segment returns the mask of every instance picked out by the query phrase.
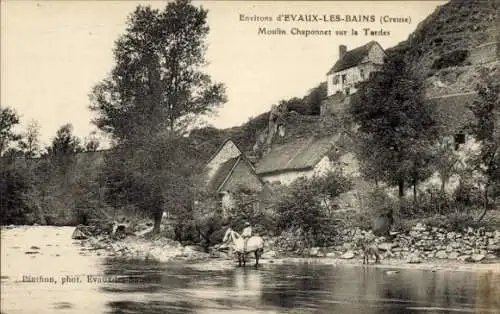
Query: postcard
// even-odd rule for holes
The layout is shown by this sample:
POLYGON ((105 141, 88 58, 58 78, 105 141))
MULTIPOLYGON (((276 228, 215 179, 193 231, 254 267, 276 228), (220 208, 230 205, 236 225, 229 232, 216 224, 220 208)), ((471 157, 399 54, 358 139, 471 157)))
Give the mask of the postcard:
POLYGON ((1 1, 0 199, 1 243, 1 313, 367 313, 468 312, 497 313, 500 309, 500 134, 498 1, 188 1, 22 1, 1 1))

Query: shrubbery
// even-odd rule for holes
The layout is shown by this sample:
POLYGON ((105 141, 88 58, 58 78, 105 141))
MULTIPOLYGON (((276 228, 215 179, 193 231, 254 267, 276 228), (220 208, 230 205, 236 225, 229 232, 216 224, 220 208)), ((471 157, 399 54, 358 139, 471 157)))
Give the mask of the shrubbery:
POLYGON ((437 70, 446 68, 454 66, 458 66, 462 65, 469 55, 469 51, 467 50, 454 50, 452 51, 447 53, 443 55, 439 58, 434 61, 431 67, 433 69, 437 69, 437 70))
POLYGON ((29 179, 26 174, 12 166, 2 164, 0 171, 0 210, 1 224, 25 224, 33 221, 32 211, 28 205, 26 198, 26 194, 30 188, 30 184, 29 179))
POLYGON ((328 208, 336 196, 348 191, 351 187, 351 182, 340 173, 336 172, 332 172, 323 177, 310 179, 299 179, 291 186, 288 194, 280 199, 276 205, 276 227, 278 232, 300 229, 305 238, 306 242, 312 245, 324 245, 333 242, 335 234, 335 222, 328 213, 328 208))

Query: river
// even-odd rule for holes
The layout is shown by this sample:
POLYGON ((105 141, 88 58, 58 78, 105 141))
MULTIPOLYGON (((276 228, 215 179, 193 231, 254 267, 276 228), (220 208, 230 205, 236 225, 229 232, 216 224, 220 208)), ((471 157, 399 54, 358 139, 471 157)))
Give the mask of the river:
POLYGON ((94 252, 83 251, 78 242, 70 239, 73 227, 41 227, 2 228, 1 241, 1 312, 5 314, 22 313, 173 313, 360 313, 442 313, 459 312, 482 313, 500 313, 500 274, 496 272, 479 272, 412 270, 401 269, 397 272, 385 267, 339 266, 313 262, 275 263, 266 263, 258 269, 252 267, 240 268, 228 261, 213 260, 202 263, 179 263, 165 264, 143 261, 126 261, 98 255, 94 252))

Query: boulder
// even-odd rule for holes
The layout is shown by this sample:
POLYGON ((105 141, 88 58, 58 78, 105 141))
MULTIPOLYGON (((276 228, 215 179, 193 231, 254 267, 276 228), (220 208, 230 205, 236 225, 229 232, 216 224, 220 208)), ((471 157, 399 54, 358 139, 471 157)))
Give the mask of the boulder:
POLYGON ((350 259, 354 258, 354 254, 355 255, 353 251, 348 251, 346 252, 340 256, 340 258, 345 259, 350 259))
POLYGON ((446 251, 441 250, 443 251, 438 251, 435 256, 436 258, 443 259, 447 259, 448 257, 447 253, 446 252, 446 251))
POLYGON ((309 251, 309 256, 314 257, 318 256, 318 255, 320 251, 319 247, 312 247, 314 248, 310 248, 309 251))
POLYGON ((478 262, 483 260, 486 256, 483 254, 473 254, 471 257, 474 262, 478 262))
POLYGON ((84 225, 78 225, 73 232, 71 238, 75 240, 83 240, 88 238, 85 227, 84 225))
POLYGON ((418 224, 411 229, 414 231, 424 231, 426 230, 426 226, 421 223, 416 223, 418 224))
POLYGON ((455 260, 458 259, 459 255, 459 253, 457 252, 452 252, 448 254, 448 258, 451 259, 455 260))
POLYGON ((421 258, 419 253, 418 252, 414 252, 414 253, 409 254, 406 259, 407 263, 413 264, 417 264, 422 262, 422 258, 421 258))
POLYGON ((457 260, 463 262, 467 262, 472 260, 471 257, 471 255, 462 255, 458 257, 457 260))
POLYGON ((273 258, 277 256, 277 253, 273 250, 268 250, 270 251, 265 251, 262 256, 264 258, 273 258))
POLYGON ((386 242, 378 244, 378 246, 377 246, 379 250, 384 251, 390 252, 393 246, 393 244, 389 242, 386 242))

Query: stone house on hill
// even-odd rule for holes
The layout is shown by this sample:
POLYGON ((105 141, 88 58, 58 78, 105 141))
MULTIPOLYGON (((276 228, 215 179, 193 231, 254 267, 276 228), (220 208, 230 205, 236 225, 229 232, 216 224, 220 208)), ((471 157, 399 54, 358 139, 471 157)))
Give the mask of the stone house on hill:
POLYGON ((221 207, 225 215, 236 206, 233 195, 242 189, 251 192, 259 194, 265 190, 265 185, 255 172, 255 169, 253 165, 240 150, 233 141, 229 139, 224 142, 212 156, 207 163, 204 170, 205 178, 205 185, 209 191, 216 193, 220 197, 221 207))
POLYGON ((311 137, 309 138, 299 138, 284 144, 274 145, 272 151, 260 159, 256 165, 256 173, 265 183, 276 184, 289 185, 299 178, 310 178, 314 176, 319 176, 334 168, 328 154, 332 151, 334 141, 333 137, 329 137, 317 138, 311 137))
POLYGON ((327 97, 331 96, 341 91, 345 95, 349 95, 356 92, 356 84, 363 81, 367 80, 372 72, 379 70, 384 62, 386 54, 378 42, 374 41, 371 41, 364 45, 348 51, 346 45, 339 45, 339 59, 327 73, 327 97))
POLYGON ((323 101, 321 105, 320 112, 320 116, 333 115, 343 111, 350 102, 350 96, 356 92, 358 83, 368 80, 373 72, 380 70, 384 62, 386 54, 382 47, 376 41, 372 41, 364 45, 348 51, 345 45, 339 45, 339 59, 327 73, 327 97, 323 101))

